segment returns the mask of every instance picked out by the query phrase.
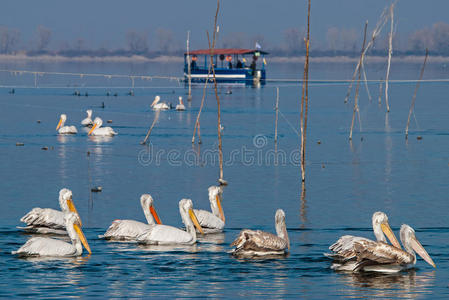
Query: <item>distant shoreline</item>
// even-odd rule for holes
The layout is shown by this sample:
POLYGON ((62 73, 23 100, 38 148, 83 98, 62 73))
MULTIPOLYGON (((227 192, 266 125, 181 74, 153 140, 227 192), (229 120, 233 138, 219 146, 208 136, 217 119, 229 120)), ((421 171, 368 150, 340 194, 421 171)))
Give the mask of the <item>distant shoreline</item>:
MULTIPOLYGON (((183 63, 184 59, 182 56, 160 56, 152 58, 137 55, 129 56, 106 56, 102 57, 96 56, 79 56, 73 57, 54 55, 42 55, 32 56, 24 54, 0 54, 0 62, 9 62, 16 61, 24 62, 28 61, 33 62, 91 62, 118 63, 146 63, 150 62, 161 63, 183 63)), ((323 56, 315 57, 311 56, 310 58, 311 62, 322 63, 354 63, 358 61, 360 57, 340 56, 323 56)), ((304 63, 304 56, 290 57, 271 56, 267 59, 270 64, 270 62, 279 63, 304 63)), ((402 63, 422 63, 425 56, 408 55, 406 56, 393 56, 391 61, 402 63)), ((386 56, 366 56, 366 63, 382 63, 386 62, 387 58, 386 56)), ((429 63, 449 63, 449 56, 429 56, 429 63)))

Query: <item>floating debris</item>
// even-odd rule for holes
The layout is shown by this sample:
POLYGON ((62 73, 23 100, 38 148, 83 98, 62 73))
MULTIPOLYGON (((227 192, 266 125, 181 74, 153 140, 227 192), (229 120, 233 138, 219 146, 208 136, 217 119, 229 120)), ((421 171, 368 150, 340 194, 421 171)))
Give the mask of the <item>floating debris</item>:
POLYGON ((16 146, 24 146, 24 143, 20 142, 18 142, 17 141, 16 146))
POLYGON ((319 140, 318 139, 317 144, 321 144, 321 141, 319 140))
POLYGON ((105 108, 105 105, 103 101, 101 106, 99 107, 104 108, 105 108))
POLYGON ((80 96, 82 94, 77 90, 76 89, 72 95, 76 96, 80 96))
POLYGON ((15 94, 15 89, 14 88, 10 90, 9 93, 10 94, 15 94))
POLYGON ((102 191, 102 187, 100 186, 95 187, 91 188, 91 192, 101 192, 102 191))
POLYGON ((45 146, 40 149, 44 150, 48 150, 49 148, 45 146))
POLYGON ((114 96, 117 97, 118 95, 118 93, 114 93, 114 96))
POLYGON ((422 140, 423 137, 421 136, 417 136, 417 140, 422 140))
POLYGON ((107 90, 106 96, 110 96, 110 92, 108 91, 107 90))
POLYGON ((41 123, 41 120, 39 120, 35 121, 39 124, 41 123))
POLYGON ((107 123, 112 123, 112 120, 107 120, 107 123))
POLYGON ((323 163, 321 167, 324 168, 325 168, 325 164, 323 163))
POLYGON ((85 97, 88 97, 89 96, 87 91, 85 94, 85 97))

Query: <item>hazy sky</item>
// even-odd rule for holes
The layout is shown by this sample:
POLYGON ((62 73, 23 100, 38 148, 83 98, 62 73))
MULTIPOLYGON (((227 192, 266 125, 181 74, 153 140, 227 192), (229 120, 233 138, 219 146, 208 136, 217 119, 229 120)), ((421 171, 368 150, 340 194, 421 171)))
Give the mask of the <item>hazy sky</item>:
MULTIPOLYGON (((96 47, 103 45, 114 48, 125 46, 125 33, 130 30, 149 32, 150 44, 157 28, 164 28, 172 30, 177 40, 185 40, 186 30, 191 30, 192 38, 192 48, 206 47, 205 29, 211 30, 216 6, 216 0, 167 0, 163 1, 147 0, 2 0, 0 12, 0 25, 20 29, 22 40, 26 42, 32 39, 38 25, 43 25, 53 30, 52 46, 57 46, 60 41, 72 42, 77 38, 84 38, 89 46, 96 47)), ((260 34, 265 36, 266 40, 274 44, 282 42, 284 30, 291 27, 304 27, 306 15, 306 0, 222 0, 219 20, 221 36, 236 32, 244 32, 249 36, 260 34)), ((327 29, 332 26, 349 29, 355 28, 361 32, 365 20, 369 19, 370 29, 374 26, 382 10, 391 1, 383 0, 312 0, 312 8, 311 33, 313 38, 324 41, 327 29)), ((449 0, 399 0, 395 12, 398 34, 405 34, 441 21, 449 23, 449 0)))

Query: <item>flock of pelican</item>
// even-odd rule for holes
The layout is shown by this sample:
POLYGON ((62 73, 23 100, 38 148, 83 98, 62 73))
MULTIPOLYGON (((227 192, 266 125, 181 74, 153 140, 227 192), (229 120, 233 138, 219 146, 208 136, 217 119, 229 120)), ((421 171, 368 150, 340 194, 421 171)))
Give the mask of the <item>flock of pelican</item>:
MULTIPOLYGON (((154 111, 159 111, 168 110, 172 109, 172 104, 170 103, 161 102, 160 96, 156 95, 154 100, 150 106, 154 111)), ((185 106, 183 103, 182 96, 179 96, 178 101, 179 101, 175 108, 175 110, 179 111, 183 111, 186 110, 185 106)))
MULTIPOLYGON (((416 263, 416 253, 432 266, 436 267, 434 262, 416 237, 415 232, 409 225, 403 224, 400 229, 400 239, 404 248, 403 250, 389 224, 387 215, 382 212, 375 212, 372 217, 372 226, 376 241, 367 238, 348 235, 344 235, 328 248, 332 252, 324 254, 333 260, 331 268, 338 271, 395 273, 413 267, 416 263)), ((191 245, 197 243, 197 235, 213 234, 222 232, 225 225, 225 217, 222 205, 223 191, 221 187, 211 186, 208 190, 211 211, 194 209, 192 199, 183 199, 179 201, 179 212, 185 228, 180 228, 163 224, 155 208, 152 196, 148 194, 141 195, 140 203, 147 223, 131 220, 114 220, 104 234, 98 238, 113 241, 134 242, 147 245, 191 245)), ((23 256, 82 256, 82 245, 91 255, 91 250, 81 228, 82 222, 73 202, 71 190, 64 188, 59 191, 59 201, 60 211, 48 208, 34 208, 20 219, 27 226, 18 228, 30 233, 62 235, 70 237, 71 244, 59 239, 40 237, 33 237, 12 254, 23 256)), ((275 216, 275 234, 257 230, 243 229, 231 245, 236 247, 229 253, 238 257, 260 257, 284 255, 290 251, 290 244, 285 219, 285 212, 281 209, 277 209, 275 216)))
MULTIPOLYGON (((103 123, 102 119, 100 117, 96 117, 92 122, 92 110, 87 110, 87 117, 80 122, 83 127, 90 127, 92 128, 88 131, 88 135, 109 137, 117 135, 118 133, 114 131, 111 127, 101 127, 103 123)), ((78 132, 75 126, 71 125, 72 126, 66 126, 65 123, 67 120, 67 114, 61 114, 59 122, 56 128, 59 134, 63 135, 72 134, 77 134, 78 132)))

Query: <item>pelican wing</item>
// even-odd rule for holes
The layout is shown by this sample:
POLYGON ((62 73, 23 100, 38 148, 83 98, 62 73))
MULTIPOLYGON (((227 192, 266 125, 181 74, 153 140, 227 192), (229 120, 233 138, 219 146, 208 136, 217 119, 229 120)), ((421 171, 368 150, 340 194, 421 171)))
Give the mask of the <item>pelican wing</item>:
POLYGON ((34 208, 19 220, 25 223, 30 227, 47 227, 55 229, 65 229, 64 213, 60 211, 48 208, 43 209, 41 208, 34 208))
POLYGON ((327 256, 340 261, 345 261, 356 258, 356 253, 354 249, 354 242, 367 242, 372 241, 366 238, 349 235, 346 235, 341 237, 333 244, 328 248, 334 253, 328 254, 324 254, 327 256))
POLYGON ((36 237, 30 239, 21 247, 17 251, 13 251, 12 254, 16 254, 20 256, 72 256, 76 255, 76 249, 73 245, 63 241, 49 238, 36 237))
POLYGON ((144 244, 158 245, 171 244, 193 244, 195 241, 191 235, 185 231, 172 226, 164 225, 153 225, 137 238, 137 242, 144 244))
POLYGON ((76 127, 72 125, 73 126, 65 126, 60 128, 58 132, 61 134, 76 134, 77 132, 77 131, 76 127))
POLYGON ((88 118, 83 119, 81 123, 83 126, 92 126, 93 124, 93 123, 92 119, 88 117, 88 118))
POLYGON ((414 259, 412 255, 404 251, 393 246, 387 244, 383 242, 365 241, 358 241, 354 243, 354 249, 357 257, 358 265, 356 269, 360 269, 360 267, 371 264, 388 264, 403 265, 412 263, 414 259))
POLYGON ((259 252, 274 251, 278 251, 285 250, 288 246, 287 241, 273 234, 259 230, 255 231, 251 230, 242 230, 239 235, 236 239, 230 246, 236 246, 235 252, 240 251, 252 251, 259 252))
POLYGON ((201 226, 207 230, 208 228, 211 229, 217 229, 221 231, 224 227, 225 225, 223 221, 219 218, 210 212, 209 211, 201 210, 194 209, 194 212, 201 226))
POLYGON ((151 227, 150 225, 140 222, 132 220, 114 220, 107 230, 104 235, 99 235, 100 238, 116 240, 136 240, 138 236, 142 234, 151 227))
POLYGON ((99 128, 94 130, 91 134, 91 135, 96 136, 112 136, 117 135, 117 131, 116 133, 111 127, 101 127, 99 128))

